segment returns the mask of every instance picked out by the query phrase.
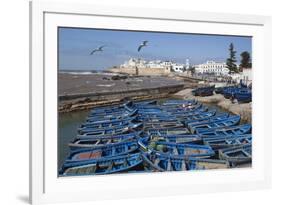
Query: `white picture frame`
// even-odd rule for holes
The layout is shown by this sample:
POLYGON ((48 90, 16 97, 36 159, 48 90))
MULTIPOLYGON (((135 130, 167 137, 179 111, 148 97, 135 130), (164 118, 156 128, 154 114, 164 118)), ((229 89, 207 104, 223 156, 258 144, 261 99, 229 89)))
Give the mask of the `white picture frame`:
POLYGON ((193 12, 181 10, 142 9, 117 7, 111 7, 87 4, 43 2, 30 2, 30 111, 30 203, 35 204, 54 202, 67 202, 138 197, 159 196, 226 191, 235 191, 264 188, 269 188, 271 184, 271 17, 246 15, 199 12, 193 12), (56 126, 57 112, 57 75, 57 26, 83 27, 94 28, 111 28, 129 30, 142 30, 216 34, 235 35, 245 35, 253 37, 253 65, 254 69, 253 84, 253 168, 247 168, 224 170, 189 172, 118 175, 87 177, 57 178, 57 164, 55 160, 57 156, 56 136, 57 130, 56 126))

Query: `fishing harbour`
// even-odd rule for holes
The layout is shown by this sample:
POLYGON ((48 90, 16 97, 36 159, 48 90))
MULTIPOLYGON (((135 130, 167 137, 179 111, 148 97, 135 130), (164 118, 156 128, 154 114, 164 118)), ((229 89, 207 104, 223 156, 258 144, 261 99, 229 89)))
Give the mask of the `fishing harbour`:
MULTIPOLYGON (((79 123, 73 123, 71 128, 75 131, 73 135, 68 137, 68 146, 65 150, 60 150, 59 163, 59 176, 70 176, 93 175, 136 172, 190 171, 191 170, 222 169, 242 167, 251 167, 252 144, 251 125, 252 124, 241 122, 241 116, 215 108, 202 103, 194 99, 165 99, 163 100, 149 100, 141 101, 125 100, 115 105, 97 107, 78 115, 79 123)), ((233 92, 228 99, 233 100, 236 93, 244 92, 246 88, 237 87, 235 89, 227 87, 222 89, 221 95, 224 96, 223 92, 233 92)), ((201 91, 199 95, 207 96, 210 88, 209 87, 204 95, 201 91)), ((212 88, 212 93, 220 92, 212 88)), ((66 134, 62 130, 61 135, 66 134)), ((193 93, 195 97, 196 88, 193 93)), ((66 143, 65 138, 64 141, 59 143, 66 143)))

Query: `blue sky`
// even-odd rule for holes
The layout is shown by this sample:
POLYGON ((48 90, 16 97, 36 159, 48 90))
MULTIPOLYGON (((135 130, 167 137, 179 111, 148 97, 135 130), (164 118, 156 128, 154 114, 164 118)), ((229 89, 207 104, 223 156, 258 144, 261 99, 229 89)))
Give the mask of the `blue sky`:
POLYGON ((247 51, 251 53, 252 49, 252 41, 251 37, 232 36, 212 35, 188 34, 149 32, 116 31, 112 30, 85 29, 72 28, 59 28, 59 69, 62 70, 101 70, 115 65, 119 65, 125 61, 132 57, 143 58, 147 60, 157 59, 164 60, 172 60, 181 63, 185 63, 185 59, 188 58, 191 64, 195 64, 202 63, 208 60, 225 61, 229 53, 228 48, 230 43, 232 42, 237 53, 236 57, 240 61, 240 52, 247 51), (143 48, 141 52, 137 52, 137 46, 144 40, 148 40, 148 46, 143 48), (89 55, 93 49, 102 45, 106 46, 103 52, 97 52, 93 55, 89 55))

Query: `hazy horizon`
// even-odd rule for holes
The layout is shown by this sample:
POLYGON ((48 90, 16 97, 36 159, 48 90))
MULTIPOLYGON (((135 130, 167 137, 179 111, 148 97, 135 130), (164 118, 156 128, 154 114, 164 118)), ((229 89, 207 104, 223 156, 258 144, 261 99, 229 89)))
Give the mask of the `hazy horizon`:
POLYGON ((130 58, 142 58, 146 60, 171 60, 180 63, 184 63, 187 57, 190 61, 191 65, 203 63, 209 60, 213 60, 221 62, 225 62, 229 54, 228 48, 230 43, 233 43, 236 51, 236 57, 239 64, 240 60, 240 52, 247 51, 252 54, 252 37, 236 36, 208 35, 196 34, 169 33, 151 32, 129 31, 110 30, 98 29, 70 28, 59 28, 58 50, 59 58, 59 70, 81 70, 85 71, 90 70, 95 70, 100 71, 113 66, 117 66, 123 63, 130 58), (144 40, 148 40, 148 45, 139 52, 137 52, 137 48, 144 40), (104 51, 94 53, 94 55, 90 55, 92 50, 105 44, 104 51))

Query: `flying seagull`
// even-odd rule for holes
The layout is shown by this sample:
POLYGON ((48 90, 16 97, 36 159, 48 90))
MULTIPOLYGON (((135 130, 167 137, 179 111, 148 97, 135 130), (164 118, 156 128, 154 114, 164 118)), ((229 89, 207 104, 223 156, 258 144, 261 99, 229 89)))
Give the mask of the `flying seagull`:
POLYGON ((91 55, 95 54, 94 53, 99 51, 102 52, 104 47, 106 46, 101 46, 93 50, 90 54, 91 55))
POLYGON ((147 46, 148 41, 143 41, 141 45, 139 45, 138 50, 139 53, 142 47, 147 46))

